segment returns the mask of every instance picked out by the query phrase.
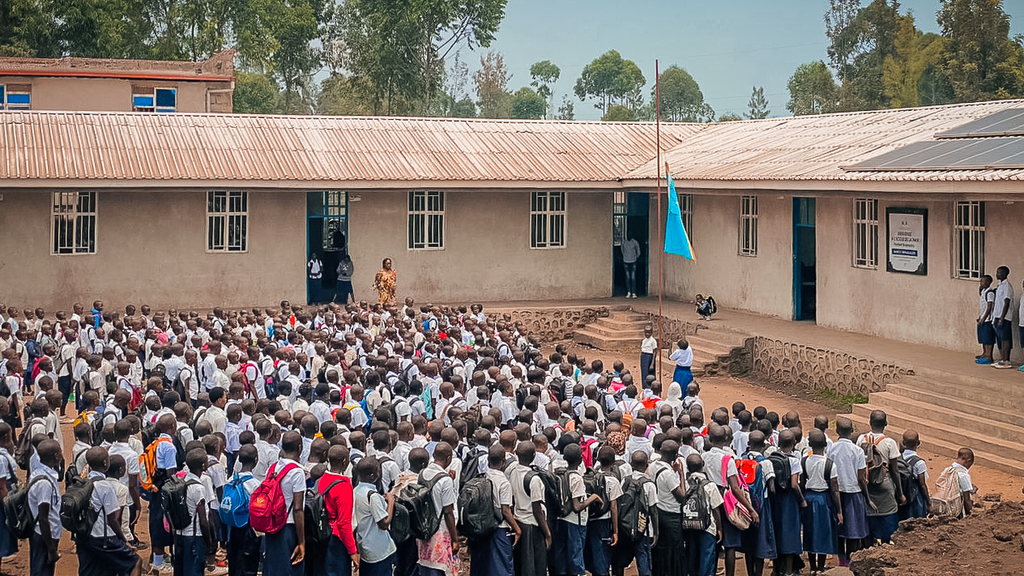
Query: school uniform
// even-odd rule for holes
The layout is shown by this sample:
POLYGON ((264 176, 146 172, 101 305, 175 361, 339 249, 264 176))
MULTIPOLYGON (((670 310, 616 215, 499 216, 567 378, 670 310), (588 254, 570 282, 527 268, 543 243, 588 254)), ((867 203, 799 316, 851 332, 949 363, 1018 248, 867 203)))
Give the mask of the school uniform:
MULTIPOLYGON (((174 543, 174 535, 165 530, 164 515, 161 499, 154 496, 149 499, 149 532, 153 549, 170 546, 174 543)), ((177 468, 177 452, 170 436, 162 433, 160 438, 165 438, 172 441, 161 441, 156 450, 156 463, 157 469, 167 472, 177 468)))
POLYGON ((812 455, 801 464, 805 465, 804 472, 806 478, 804 495, 807 505, 802 511, 803 529, 803 547, 806 552, 817 555, 829 555, 838 553, 837 540, 838 536, 836 511, 830 485, 832 479, 838 480, 838 471, 834 463, 831 467, 829 478, 824 477, 828 459, 825 455, 812 455))
POLYGON ((714 576, 717 565, 717 526, 714 514, 715 509, 724 505, 723 497, 713 482, 708 481, 707 476, 699 472, 690 474, 687 478, 687 487, 692 487, 703 481, 707 481, 701 489, 703 493, 693 497, 704 497, 710 516, 709 526, 703 531, 686 531, 686 546, 689 563, 688 575, 697 576, 714 576))
POLYGON ((363 483, 356 487, 353 494, 354 504, 353 516, 356 524, 355 535, 360 557, 359 572, 361 576, 391 576, 395 565, 397 548, 389 533, 380 529, 378 522, 387 518, 387 503, 384 497, 376 491, 372 485, 363 483))
MULTIPOLYGON (((890 475, 885 473, 879 485, 868 484, 868 497, 875 507, 866 511, 870 536, 884 543, 888 543, 898 526, 898 503, 896 497, 896 487, 893 483, 890 475)), ((856 445, 863 447, 869 442, 874 443, 879 452, 887 463, 900 456, 899 447, 895 440, 880 434, 869 433, 860 436, 856 445)))
POLYGON ((120 576, 131 572, 138 561, 138 557, 134 551, 128 547, 126 542, 117 536, 109 525, 107 516, 121 509, 116 490, 113 485, 117 483, 117 479, 109 479, 99 472, 91 472, 87 479, 94 480, 91 504, 98 515, 87 538, 80 538, 76 543, 76 551, 79 563, 79 576, 120 576))
POLYGON ((520 540, 513 552, 514 567, 516 576, 544 576, 547 572, 547 552, 543 529, 539 526, 533 510, 533 504, 538 502, 547 516, 543 482, 539 477, 530 475, 530 468, 513 461, 506 469, 506 474, 512 489, 514 507, 512 511, 521 531, 520 540))
POLYGON ((331 536, 327 544, 317 557, 316 551, 310 559, 314 564, 312 574, 323 574, 327 576, 350 576, 352 572, 351 555, 358 551, 352 527, 353 491, 351 478, 327 471, 318 481, 317 490, 323 494, 331 527, 331 536), (322 567, 315 565, 322 559, 322 567))
POLYGON ((440 527, 429 540, 417 540, 420 569, 421 576, 455 576, 459 570, 459 559, 451 553, 451 544, 456 535, 449 533, 443 510, 446 506, 451 506, 457 523, 458 519, 456 482, 452 480, 451 476, 435 462, 431 462, 421 474, 424 482, 429 482, 439 477, 432 490, 432 497, 434 508, 441 517, 440 527))
POLYGON ((608 511, 597 517, 591 518, 587 524, 587 536, 584 549, 584 560, 586 568, 595 576, 608 576, 612 553, 610 543, 614 530, 610 508, 611 503, 619 499, 623 493, 620 480, 611 473, 605 473, 604 478, 605 497, 607 501, 608 511))
MULTIPOLYGON (((0 447, 0 482, 3 482, 6 486, 8 493, 14 490, 18 483, 17 472, 18 468, 13 458, 6 449, 0 447)), ((0 560, 6 557, 14 555, 18 550, 18 541, 9 531, 6 524, 6 515, 3 506, 0 506, 0 560)))
POLYGON ((653 477, 656 490, 659 528, 659 542, 652 548, 652 568, 651 573, 655 576, 675 576, 686 573, 687 559, 681 522, 680 505, 673 492, 681 487, 680 475, 671 468, 671 464, 657 459, 650 463, 648 473, 653 477))
POLYGON ((655 362, 655 353, 658 347, 657 340, 652 336, 643 338, 641 343, 640 372, 641 382, 646 382, 646 377, 654 372, 655 362))
POLYGON ((304 576, 304 562, 292 565, 291 556, 298 542, 298 538, 294 523, 294 513, 292 509, 294 493, 305 492, 305 474, 301 466, 296 461, 286 458, 283 458, 271 465, 268 475, 272 475, 291 465, 295 465, 288 473, 280 476, 280 485, 288 512, 285 526, 278 532, 264 535, 264 542, 263 573, 275 576, 304 576))
MULTIPOLYGON (((900 520, 911 518, 922 518, 927 516, 929 507, 929 503, 925 497, 924 491, 919 488, 915 497, 911 498, 907 495, 908 503, 904 506, 900 507, 900 520)), ((914 450, 904 450, 902 454, 911 471, 911 477, 910 482, 917 484, 919 483, 919 476, 923 474, 927 482, 928 476, 927 463, 914 450)))
MULTIPOLYGON (((470 542, 469 548, 471 557, 470 568, 470 576, 514 576, 514 566, 512 542, 507 521, 503 517, 495 531, 488 537, 476 542, 470 542)), ((513 507, 513 489, 511 483, 500 470, 487 469, 483 475, 491 482, 493 503, 495 510, 500 512, 503 506, 513 507)))
POLYGON ((840 438, 833 446, 828 455, 833 461, 838 474, 837 478, 844 521, 838 530, 838 538, 849 540, 858 540, 867 537, 869 532, 867 523, 865 495, 861 491, 857 477, 859 470, 867 469, 864 451, 847 438, 840 438))
MULTIPOLYGON (((702 455, 705 465, 705 472, 708 478, 717 485, 720 493, 724 495, 725 491, 730 490, 728 478, 738 475, 734 456, 719 447, 714 447, 702 455), (725 477, 723 477, 723 462, 726 458, 728 461, 725 472, 725 477)), ((730 522, 724 522, 722 527, 723 535, 722 547, 727 549, 731 548, 736 549, 742 548, 743 532, 730 522)))
POLYGON ((757 559, 777 559, 777 548, 774 523, 766 520, 772 518, 773 509, 771 500, 769 496, 769 487, 775 477, 774 466, 763 453, 755 452, 748 452, 742 457, 757 461, 761 478, 761 487, 758 491, 751 485, 750 493, 751 503, 762 520, 748 530, 743 532, 743 546, 744 554, 748 554, 757 559))
POLYGON ((692 367, 693 357, 693 351, 691 346, 685 349, 677 349, 671 354, 669 359, 675 362, 675 368, 673 376, 673 381, 677 383, 684 389, 693 381, 692 367))
POLYGON ((189 471, 184 476, 184 481, 191 484, 187 487, 186 498, 186 506, 191 522, 186 526, 174 532, 174 552, 172 560, 174 576, 203 576, 205 571, 207 550, 199 519, 199 510, 201 506, 205 506, 208 498, 207 490, 198 476, 189 471))
POLYGON ((29 539, 30 557, 30 576, 54 576, 55 564, 50 564, 47 559, 47 548, 43 539, 39 522, 39 505, 44 502, 50 505, 48 517, 51 535, 54 540, 59 541, 63 532, 59 514, 62 498, 58 484, 58 475, 55 470, 41 463, 36 463, 31 469, 29 480, 31 484, 28 495, 28 504, 31 515, 37 519, 36 525, 29 539), (41 479, 32 483, 37 477, 41 479))
MULTIPOLYGON (((262 543, 262 538, 258 537, 249 524, 242 527, 227 525, 227 560, 229 576, 257 576, 260 560, 260 547, 262 543)), ((242 489, 250 496, 259 485, 260 481, 250 472, 242 472, 235 475, 232 481, 240 480, 242 489)))
MULTIPOLYGON (((777 555, 799 555, 803 552, 801 538, 801 515, 800 496, 797 490, 791 487, 791 478, 781 479, 776 478, 777 483, 771 518, 775 528, 777 555), (778 485, 783 479, 790 488, 786 490, 779 490, 778 485)), ((802 475, 801 460, 798 453, 783 453, 789 461, 791 475, 802 475)))

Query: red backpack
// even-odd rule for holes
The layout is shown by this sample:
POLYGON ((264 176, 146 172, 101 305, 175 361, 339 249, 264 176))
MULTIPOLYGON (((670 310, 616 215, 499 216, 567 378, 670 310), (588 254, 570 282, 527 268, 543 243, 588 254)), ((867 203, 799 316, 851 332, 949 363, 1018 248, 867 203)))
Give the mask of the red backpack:
POLYGON ((269 468, 267 477, 253 492, 250 497, 249 510, 251 527, 258 532, 273 534, 278 532, 284 528, 287 522, 288 509, 281 486, 281 478, 299 466, 293 463, 287 465, 281 470, 275 473, 276 463, 269 468))
POLYGON ((581 443, 582 453, 582 458, 584 465, 588 468, 593 468, 594 454, 593 446, 597 441, 597 439, 586 439, 581 443))

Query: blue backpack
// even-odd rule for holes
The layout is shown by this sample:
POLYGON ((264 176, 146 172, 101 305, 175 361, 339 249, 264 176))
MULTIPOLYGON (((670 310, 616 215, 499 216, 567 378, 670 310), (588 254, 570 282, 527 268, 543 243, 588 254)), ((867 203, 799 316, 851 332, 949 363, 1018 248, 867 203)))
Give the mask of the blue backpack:
POLYGON ((243 484, 254 476, 250 473, 235 474, 235 476, 223 488, 222 492, 223 496, 219 508, 220 519, 226 525, 241 529, 249 524, 249 511, 250 495, 243 484))

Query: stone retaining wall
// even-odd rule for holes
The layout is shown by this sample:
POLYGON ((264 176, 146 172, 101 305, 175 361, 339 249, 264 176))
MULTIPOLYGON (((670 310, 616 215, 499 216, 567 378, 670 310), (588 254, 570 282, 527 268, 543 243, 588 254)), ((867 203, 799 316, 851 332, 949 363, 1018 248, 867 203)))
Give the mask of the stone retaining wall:
POLYGON ((528 334, 535 335, 543 342, 549 342, 569 338, 574 330, 585 326, 599 319, 610 315, 610 308, 606 306, 565 308, 517 309, 494 309, 490 311, 489 317, 495 320, 503 319, 507 314, 514 323, 522 323, 528 334))
POLYGON ((858 357, 839 351, 812 347, 761 336, 756 336, 748 340, 754 373, 771 381, 799 384, 813 390, 830 390, 840 395, 857 394, 865 396, 871 392, 884 392, 889 383, 899 383, 903 377, 914 374, 912 370, 892 364, 858 357))
MULTIPOLYGON (((662 322, 663 340, 668 343, 675 342, 689 335, 696 335, 700 329, 707 328, 706 324, 696 321, 689 321, 665 316, 661 316, 662 322)), ((658 331, 658 314, 654 313, 647 313, 648 321, 653 327, 656 335, 658 331)), ((668 349, 672 349, 671 344, 668 349)))

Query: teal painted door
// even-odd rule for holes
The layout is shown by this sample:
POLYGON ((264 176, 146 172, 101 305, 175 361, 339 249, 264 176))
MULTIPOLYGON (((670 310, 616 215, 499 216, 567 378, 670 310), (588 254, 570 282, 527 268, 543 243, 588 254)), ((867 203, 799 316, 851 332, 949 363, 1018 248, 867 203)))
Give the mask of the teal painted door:
POLYGON ((816 317, 816 248, 815 225, 815 198, 793 198, 793 286, 794 320, 814 321, 816 317))
POLYGON ((307 192, 307 264, 315 253, 323 265, 322 278, 319 282, 309 279, 307 270, 307 302, 311 304, 328 302, 332 301, 335 293, 337 276, 336 271, 341 256, 347 249, 347 193, 338 191, 307 192))

